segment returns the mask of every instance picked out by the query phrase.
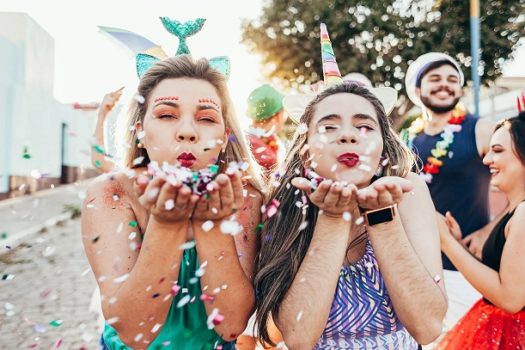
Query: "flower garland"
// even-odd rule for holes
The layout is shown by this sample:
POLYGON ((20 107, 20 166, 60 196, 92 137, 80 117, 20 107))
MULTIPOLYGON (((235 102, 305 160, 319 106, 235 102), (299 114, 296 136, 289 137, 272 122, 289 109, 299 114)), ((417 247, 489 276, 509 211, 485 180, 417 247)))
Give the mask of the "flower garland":
MULTIPOLYGON (((458 104, 452 112, 452 114, 443 130, 441 134, 441 140, 437 141, 435 146, 431 151, 431 156, 427 157, 427 162, 424 166, 420 174, 427 183, 431 183, 433 176, 434 175, 439 173, 439 168, 443 166, 443 160, 439 160, 449 154, 449 149, 454 141, 454 134, 461 131, 463 122, 466 116, 466 109, 458 104)), ((409 128, 402 130, 401 137, 410 148, 413 149, 413 141, 418 134, 424 130, 425 122, 421 117, 413 121, 409 128)))

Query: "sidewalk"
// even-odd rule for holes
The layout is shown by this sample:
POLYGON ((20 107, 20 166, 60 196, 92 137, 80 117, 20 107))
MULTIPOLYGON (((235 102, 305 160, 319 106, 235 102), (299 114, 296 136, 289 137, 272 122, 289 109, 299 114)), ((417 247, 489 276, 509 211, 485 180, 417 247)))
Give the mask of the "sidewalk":
POLYGON ((37 192, 31 195, 4 200, 0 201, 0 247, 9 246, 13 248, 20 243, 22 239, 38 232, 45 228, 49 228, 57 224, 57 222, 69 219, 72 213, 63 211, 66 205, 72 205, 80 208, 87 188, 94 179, 90 179, 77 183, 58 187, 37 192))
POLYGON ((80 219, 69 220, 71 212, 63 213, 64 205, 72 205, 80 208, 86 189, 92 180, 39 192, 33 195, 0 201, 0 234, 5 233, 7 237, 0 240, 0 343, 0 350, 23 349, 70 349, 81 350, 96 349, 100 335, 97 322, 98 314, 89 311, 90 301, 96 286, 96 282, 84 252, 81 240, 80 219))

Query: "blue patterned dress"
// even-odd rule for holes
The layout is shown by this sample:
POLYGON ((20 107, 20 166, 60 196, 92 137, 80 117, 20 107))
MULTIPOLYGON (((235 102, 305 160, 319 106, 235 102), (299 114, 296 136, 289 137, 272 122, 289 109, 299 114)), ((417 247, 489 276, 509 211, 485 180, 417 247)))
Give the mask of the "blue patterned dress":
POLYGON ((336 350, 342 349, 407 350, 418 349, 418 345, 398 319, 396 315, 378 266, 371 243, 368 240, 364 256, 358 261, 351 265, 342 267, 340 273, 337 287, 326 327, 320 339, 316 345, 315 350, 325 349, 336 350))

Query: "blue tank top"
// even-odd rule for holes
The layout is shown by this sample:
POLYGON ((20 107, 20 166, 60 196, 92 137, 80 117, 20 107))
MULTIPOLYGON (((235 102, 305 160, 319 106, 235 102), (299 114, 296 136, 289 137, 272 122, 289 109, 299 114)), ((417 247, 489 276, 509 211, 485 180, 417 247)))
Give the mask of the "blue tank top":
MULTIPOLYGON (((443 164, 439 169, 439 173, 433 175, 432 181, 428 185, 436 210, 444 215, 449 210, 460 225, 464 237, 484 226, 489 222, 489 189, 490 175, 488 167, 483 164, 477 148, 475 132, 475 128, 479 119, 468 114, 463 122, 461 131, 454 134, 454 141, 450 146, 448 155, 442 158, 443 164)), ((422 132, 413 139, 413 149, 417 157, 420 166, 425 163, 436 143, 442 139, 441 133, 432 136, 422 132)), ((449 270, 457 270, 443 253, 443 268, 449 270)))

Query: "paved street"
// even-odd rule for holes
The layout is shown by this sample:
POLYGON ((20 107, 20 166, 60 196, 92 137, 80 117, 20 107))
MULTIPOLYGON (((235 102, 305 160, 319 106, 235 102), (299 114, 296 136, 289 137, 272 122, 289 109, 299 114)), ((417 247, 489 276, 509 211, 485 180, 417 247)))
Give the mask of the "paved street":
POLYGON ((22 239, 22 244, 11 250, 0 244, 0 349, 98 349, 97 314, 87 311, 95 285, 95 281, 82 248, 79 219, 75 219, 22 239))

